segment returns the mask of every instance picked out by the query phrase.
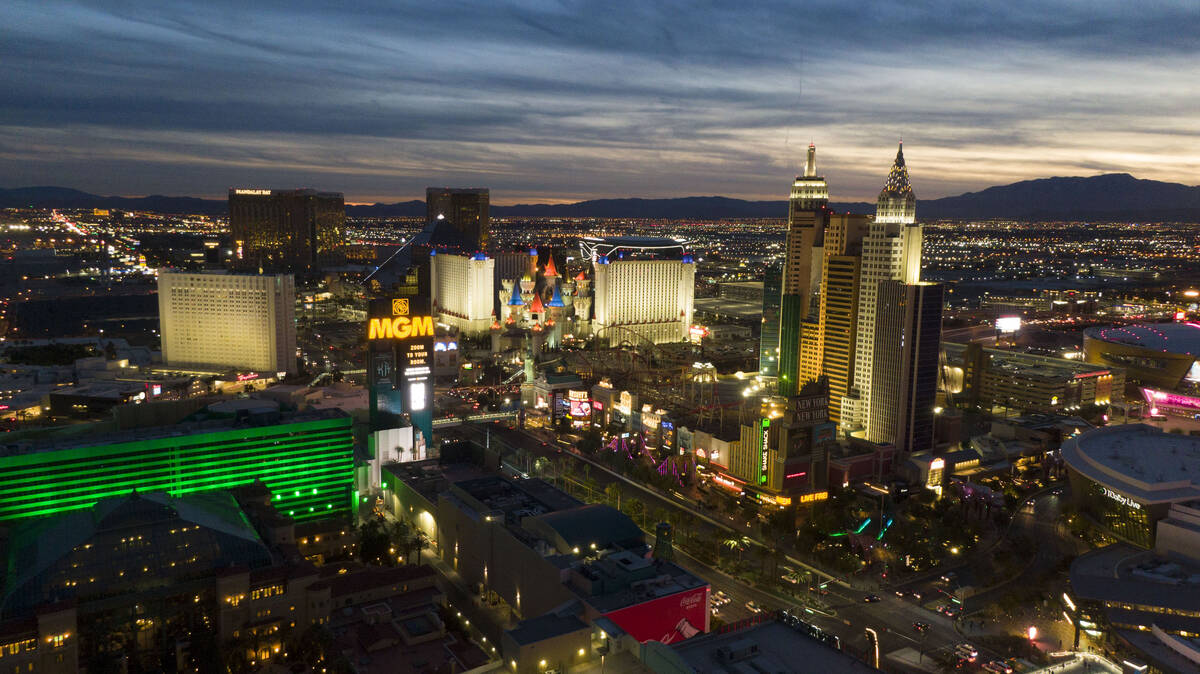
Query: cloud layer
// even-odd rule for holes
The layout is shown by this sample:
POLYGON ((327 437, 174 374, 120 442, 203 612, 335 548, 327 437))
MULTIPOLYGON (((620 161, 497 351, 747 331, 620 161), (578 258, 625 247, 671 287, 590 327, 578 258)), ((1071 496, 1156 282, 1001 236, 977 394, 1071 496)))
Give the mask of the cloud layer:
POLYGON ((228 185, 310 186, 344 191, 352 201, 420 198, 426 184, 489 186, 497 203, 574 200, 595 197, 712 194, 782 199, 810 139, 818 143, 820 164, 836 200, 872 199, 902 136, 918 198, 942 196, 1026 178, 1122 171, 1149 178, 1200 184, 1199 14, 1193 2, 752 2, 532 2, 513 4, 434 2, 196 2, 7 0, 0 13, 0 185, 58 184, 104 193, 221 195, 228 185))

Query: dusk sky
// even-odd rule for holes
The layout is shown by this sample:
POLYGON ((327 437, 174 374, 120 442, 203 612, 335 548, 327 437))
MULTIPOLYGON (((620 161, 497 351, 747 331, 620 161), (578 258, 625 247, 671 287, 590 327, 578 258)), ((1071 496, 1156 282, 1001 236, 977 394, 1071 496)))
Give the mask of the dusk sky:
POLYGON ((342 191, 350 202, 422 199, 425 185, 490 186, 494 203, 573 201, 599 197, 718 195, 783 200, 811 139, 835 201, 874 200, 902 136, 917 198, 933 198, 1029 178, 1116 172, 1195 185, 1200 182, 1200 9, 1196 1, 870 2, 547 2, 505 3, 212 0, 198 2, 5 0, 0 10, 0 187, 59 185, 104 194, 165 194, 222 197, 228 186, 302 187, 342 191))

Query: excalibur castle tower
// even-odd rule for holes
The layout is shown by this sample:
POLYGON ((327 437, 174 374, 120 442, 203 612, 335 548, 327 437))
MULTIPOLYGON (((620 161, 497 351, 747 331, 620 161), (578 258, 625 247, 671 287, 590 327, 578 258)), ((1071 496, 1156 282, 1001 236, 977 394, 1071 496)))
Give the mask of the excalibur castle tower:
POLYGON ((782 296, 780 305, 779 350, 779 394, 794 395, 800 383, 800 348, 802 331, 806 320, 813 312, 815 292, 819 288, 824 232, 829 213, 828 205, 829 193, 825 178, 816 175, 815 146, 810 143, 804 175, 795 178, 790 192, 786 253, 782 277, 782 296))

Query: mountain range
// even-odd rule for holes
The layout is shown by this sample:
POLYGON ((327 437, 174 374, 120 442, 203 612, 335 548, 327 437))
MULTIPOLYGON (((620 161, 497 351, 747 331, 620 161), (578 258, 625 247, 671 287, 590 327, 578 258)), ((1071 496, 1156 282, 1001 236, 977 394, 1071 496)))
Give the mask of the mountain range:
MULTIPOLYGON (((917 212, 920 219, 985 219, 1156 222, 1165 221, 1200 222, 1200 187, 1136 178, 1128 174, 1108 174, 1091 177, 1056 177, 1024 181, 940 199, 918 200, 917 212)), ((664 199, 599 199, 567 204, 527 204, 491 207, 492 216, 573 217, 675 219, 786 218, 788 201, 751 201, 715 196, 695 196, 664 199)), ((29 187, 0 190, 0 208, 95 208, 218 215, 227 214, 227 201, 156 195, 141 197, 100 196, 63 187, 29 187)), ((419 217, 425 214, 425 202, 413 200, 395 203, 347 206, 347 215, 354 217, 419 217)), ((836 211, 873 214, 874 203, 831 203, 836 211)))

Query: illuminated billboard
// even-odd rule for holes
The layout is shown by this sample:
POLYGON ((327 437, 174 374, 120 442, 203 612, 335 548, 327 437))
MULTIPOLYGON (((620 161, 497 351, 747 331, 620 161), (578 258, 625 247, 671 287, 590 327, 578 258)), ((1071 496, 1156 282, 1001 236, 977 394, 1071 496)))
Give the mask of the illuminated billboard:
POLYGON ((423 433, 426 444, 432 440, 432 405, 433 385, 432 356, 434 349, 434 326, 427 297, 373 299, 368 306, 367 334, 370 363, 368 370, 372 425, 375 430, 397 426, 403 415, 407 415, 415 428, 423 433))
POLYGON ((658 641, 664 644, 675 643, 708 631, 710 614, 709 605, 709 586, 705 586, 669 595, 614 611, 604 615, 639 642, 658 641))
POLYGON ((1015 333, 1021 328, 1022 320, 1020 316, 1002 316, 995 319, 995 326, 997 330, 1002 333, 1015 333))

